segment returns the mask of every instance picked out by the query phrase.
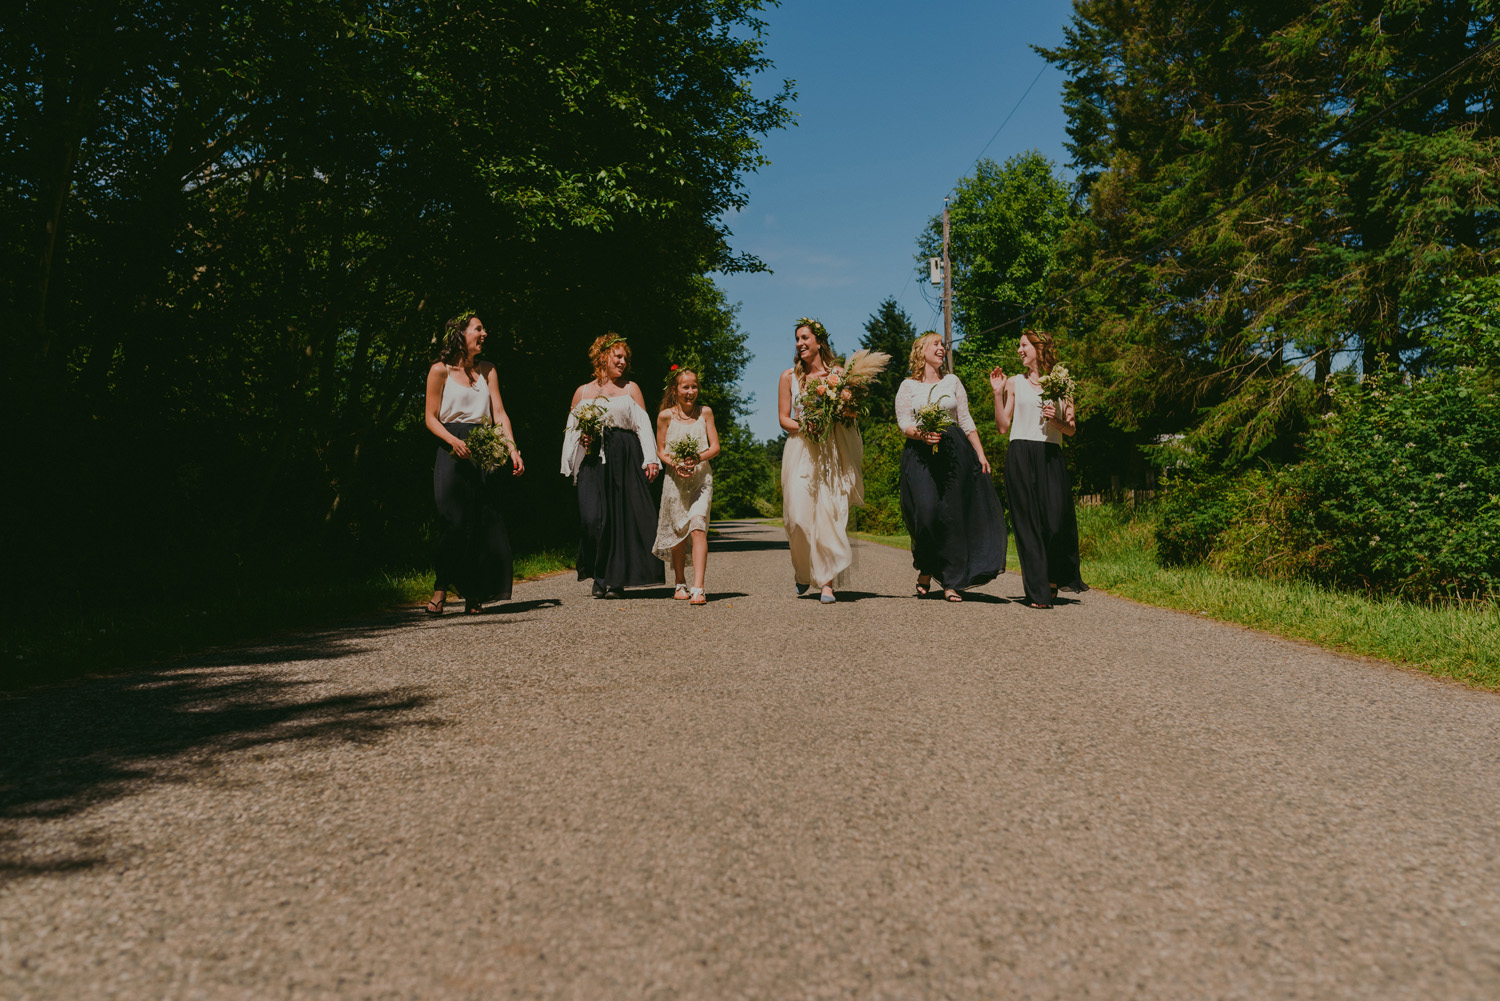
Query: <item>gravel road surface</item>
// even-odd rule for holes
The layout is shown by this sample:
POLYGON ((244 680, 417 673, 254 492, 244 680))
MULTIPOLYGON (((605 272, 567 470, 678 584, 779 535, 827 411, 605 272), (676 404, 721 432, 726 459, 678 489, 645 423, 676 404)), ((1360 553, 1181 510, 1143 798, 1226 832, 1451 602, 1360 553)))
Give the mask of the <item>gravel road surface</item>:
POLYGON ((1023 608, 1019 578, 1008 574, 958 605, 912 599, 908 554, 861 544, 852 589, 837 606, 796 599, 780 530, 730 522, 711 553, 709 606, 666 600, 667 588, 596 601, 569 574, 517 585, 515 602, 481 616, 428 619, 415 610, 0 702, 0 997, 7 1001, 113 999, 799 999, 804 998, 1497 999, 1500 983, 1500 697, 1092 591, 1047 613, 1023 608))

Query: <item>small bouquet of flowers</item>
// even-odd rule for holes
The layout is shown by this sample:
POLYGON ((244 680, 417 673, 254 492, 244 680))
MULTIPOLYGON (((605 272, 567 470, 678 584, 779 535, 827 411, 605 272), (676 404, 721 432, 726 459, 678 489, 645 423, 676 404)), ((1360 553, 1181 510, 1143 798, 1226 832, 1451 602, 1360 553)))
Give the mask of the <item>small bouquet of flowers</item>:
POLYGON ((680 465, 688 463, 697 464, 700 456, 699 443, 695 437, 684 436, 673 441, 667 446, 667 451, 675 464, 680 465))
MULTIPOLYGON (((921 433, 942 432, 957 423, 942 404, 942 400, 950 398, 948 393, 935 400, 912 411, 916 429, 921 433)), ((939 444, 934 443, 931 450, 935 455, 939 450, 939 444)))
POLYGON ((579 404, 571 413, 579 433, 589 438, 588 454, 598 454, 602 446, 604 432, 607 425, 608 407, 603 397, 596 397, 594 400, 579 404))
POLYGON ((1062 401, 1074 397, 1076 390, 1076 383, 1065 366, 1057 365, 1039 379, 1039 389, 1043 402, 1052 401, 1060 405, 1062 401))
POLYGON ((483 473, 491 473, 503 466, 511 457, 512 445, 496 425, 487 422, 473 429, 465 441, 469 452, 468 460, 475 464, 483 473))
POLYGON ((799 399, 801 411, 801 432, 812 442, 823 443, 837 423, 854 424, 863 413, 871 382, 885 369, 891 356, 882 352, 860 350, 851 355, 843 370, 836 368, 825 376, 809 378, 799 399))

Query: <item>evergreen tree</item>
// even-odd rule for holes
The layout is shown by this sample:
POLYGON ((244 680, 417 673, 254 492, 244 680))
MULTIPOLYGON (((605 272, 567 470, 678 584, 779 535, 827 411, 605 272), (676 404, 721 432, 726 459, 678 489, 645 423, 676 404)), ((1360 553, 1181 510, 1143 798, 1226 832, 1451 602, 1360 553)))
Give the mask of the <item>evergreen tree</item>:
POLYGON ((1339 360, 1355 353, 1368 370, 1382 354, 1416 367, 1443 282, 1486 273, 1496 219, 1495 53, 1464 63, 1493 33, 1491 4, 1333 1, 1313 8, 1266 1, 1189 14, 1159 0, 1124 7, 1107 0, 1079 0, 1063 45, 1042 54, 1069 73, 1065 93, 1072 153, 1086 212, 1064 237, 1068 273, 1056 275, 1051 292, 1089 282, 1050 318, 1066 336, 1093 403, 1124 428, 1148 433, 1193 429, 1202 449, 1232 462, 1287 445, 1313 405, 1316 388, 1339 360), (1328 150, 1299 166, 1299 161, 1331 139, 1328 150))
POLYGON ((860 348, 884 352, 891 355, 891 364, 874 382, 869 399, 867 425, 888 424, 894 421, 894 395, 907 371, 906 367, 912 343, 917 336, 912 320, 894 297, 888 297, 880 303, 876 311, 866 320, 860 348))

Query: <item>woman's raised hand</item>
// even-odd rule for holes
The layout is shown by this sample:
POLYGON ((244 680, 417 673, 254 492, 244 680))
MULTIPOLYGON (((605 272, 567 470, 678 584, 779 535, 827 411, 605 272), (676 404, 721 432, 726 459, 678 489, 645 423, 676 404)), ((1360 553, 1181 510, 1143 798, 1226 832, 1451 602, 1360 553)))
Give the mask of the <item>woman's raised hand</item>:
POLYGON ((989 380, 995 392, 999 392, 1006 381, 1006 376, 1001 366, 997 365, 989 372, 989 380))

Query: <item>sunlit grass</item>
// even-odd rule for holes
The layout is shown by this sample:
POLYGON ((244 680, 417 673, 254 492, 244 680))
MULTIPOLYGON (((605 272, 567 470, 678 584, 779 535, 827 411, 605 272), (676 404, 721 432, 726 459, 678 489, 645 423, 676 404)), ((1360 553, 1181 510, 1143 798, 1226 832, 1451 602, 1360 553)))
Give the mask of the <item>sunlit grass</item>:
POLYGON ((1202 566, 1165 568, 1157 566, 1152 554, 1152 522, 1149 514, 1138 515, 1119 507, 1079 509, 1080 545, 1085 580, 1091 585, 1121 597, 1245 625, 1341 651, 1391 661, 1484 688, 1500 689, 1500 609, 1493 604, 1420 604, 1337 591, 1300 581, 1229 577, 1202 566))

